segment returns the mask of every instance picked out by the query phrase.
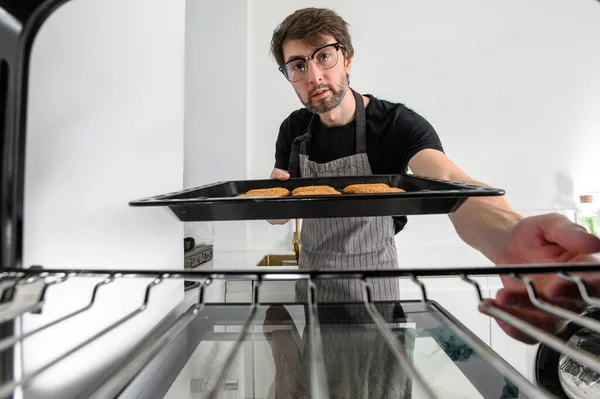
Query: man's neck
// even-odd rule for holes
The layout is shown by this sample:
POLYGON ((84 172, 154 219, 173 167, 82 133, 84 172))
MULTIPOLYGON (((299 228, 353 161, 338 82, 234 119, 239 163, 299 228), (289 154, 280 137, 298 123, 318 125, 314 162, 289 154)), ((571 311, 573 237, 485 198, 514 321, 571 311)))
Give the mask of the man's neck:
POLYGON ((320 114, 321 123, 327 127, 342 126, 347 124, 354 120, 355 117, 356 103, 352 90, 348 89, 346 94, 340 105, 336 108, 326 113, 320 114))

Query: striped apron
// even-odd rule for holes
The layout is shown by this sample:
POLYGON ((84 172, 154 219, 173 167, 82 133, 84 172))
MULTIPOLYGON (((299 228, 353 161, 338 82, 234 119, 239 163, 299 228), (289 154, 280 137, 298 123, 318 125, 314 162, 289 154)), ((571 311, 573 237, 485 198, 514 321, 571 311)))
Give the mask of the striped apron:
MULTIPOLYGON (((347 305, 338 304, 333 308, 325 308, 324 304, 318 311, 327 384, 327 390, 331 399, 410 399, 412 395, 412 382, 399 363, 371 319, 365 308, 361 304, 347 305)), ((282 324, 291 325, 291 330, 274 330, 269 341, 275 367, 275 377, 266 399, 309 399, 311 390, 310 370, 311 366, 310 342, 308 327, 304 328, 302 338, 296 329, 286 308, 281 305, 272 305, 266 313, 265 325, 282 324)), ((402 332, 396 332, 398 339, 412 358, 414 342, 412 338, 402 332)), ((388 323, 394 320, 395 308, 376 303, 377 310, 388 323)))
MULTIPOLYGON (((336 320, 347 318, 358 320, 370 319, 362 304, 348 305, 339 304, 333 308, 318 310, 328 392, 331 398, 376 399, 411 399, 411 381, 401 367, 379 331, 372 325, 336 323, 336 320)), ((396 249, 394 243, 395 230, 392 217, 353 217, 348 218, 308 219, 303 221, 299 267, 303 269, 385 268, 398 267, 396 249)), ((269 341, 275 365, 275 379, 268 395, 268 399, 299 399, 310 398, 310 348, 308 326, 305 326, 301 339, 294 327, 291 331, 275 331, 269 341)), ((312 136, 312 120, 306 134, 296 139, 293 144, 289 171, 292 176, 315 177, 370 175, 371 170, 366 153, 366 126, 364 104, 361 96, 353 91, 356 101, 356 132, 357 154, 320 165, 308 159, 307 146, 312 136)), ((317 280, 317 299, 320 303, 329 302, 363 302, 363 297, 360 282, 349 280, 317 280)), ((398 279, 371 279, 374 300, 399 300, 398 279)), ((291 318, 283 306, 271 306, 264 323, 274 324, 291 318)), ((299 281, 296 286, 296 296, 299 303, 307 300, 307 281, 299 281)), ((400 331, 397 338, 404 344, 406 336, 400 331)), ((382 311, 383 318, 391 320, 391 316, 382 311)))
MULTIPOLYGON (((383 217, 362 217, 303 219, 300 250, 299 269, 365 269, 398 268, 397 253, 394 241, 395 231, 392 216, 383 217)), ((320 164, 310 160, 307 154, 314 127, 314 118, 310 121, 307 133, 296 138, 292 144, 289 169, 290 177, 306 177, 363 176, 372 174, 366 150, 366 119, 362 96, 353 90, 356 101, 356 154, 326 163, 320 164)), ((317 281, 317 301, 322 302, 354 302, 363 300, 362 288, 358 280, 337 280, 317 281)), ((374 300, 399 300, 398 279, 391 278, 383 279, 370 279, 374 300)), ((306 281, 299 281, 296 286, 296 296, 298 301, 306 301, 306 281)))

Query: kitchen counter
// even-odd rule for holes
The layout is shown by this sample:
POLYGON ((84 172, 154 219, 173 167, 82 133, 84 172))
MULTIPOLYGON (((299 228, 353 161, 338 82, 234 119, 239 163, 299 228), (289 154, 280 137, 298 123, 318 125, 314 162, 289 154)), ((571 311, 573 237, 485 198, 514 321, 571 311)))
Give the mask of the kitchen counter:
MULTIPOLYGON (((490 261, 478 252, 468 247, 440 247, 436 248, 398 248, 399 268, 413 268, 417 269, 440 268, 483 267, 492 265, 490 261)), ((250 250, 248 251, 214 251, 212 260, 192 269, 201 271, 213 270, 217 271, 234 269, 241 270, 258 270, 285 271, 294 272, 298 266, 256 266, 266 254, 287 254, 294 255, 292 250, 250 250)), ((465 283, 456 277, 432 277, 423 279, 428 285, 435 289, 451 288, 455 286, 466 288, 465 283)), ((485 288, 500 288, 501 284, 498 276, 490 275, 475 279, 485 288)), ((417 291, 416 286, 407 278, 400 278, 401 289, 405 290, 417 291)))
MULTIPOLYGON (((447 268, 476 267, 491 266, 490 262, 478 252, 468 247, 436 248, 398 248, 399 268, 416 268, 421 269, 439 267, 447 268)), ((226 270, 230 269, 247 270, 296 271, 298 266, 256 266, 266 254, 293 254, 292 250, 253 250, 251 251, 214 251, 212 260, 201 265, 193 270, 226 270)), ((208 291, 211 295, 206 298, 213 303, 220 300, 228 302, 251 302, 252 284, 248 281, 240 281, 230 280, 226 282, 215 281, 208 291)), ((431 277, 422 279, 431 294, 453 297, 460 291, 466 298, 475 299, 473 288, 458 277, 431 277)), ((262 284, 260 297, 261 301, 294 301, 294 281, 269 281, 262 284)), ((420 289, 407 277, 399 278, 401 299, 419 299, 421 294, 420 289)), ((483 292, 484 296, 493 296, 490 290, 495 291, 502 287, 500 279, 495 275, 475 277, 483 292)))
MULTIPOLYGON (((456 268, 463 267, 492 266, 491 262, 478 252, 469 247, 442 247, 398 248, 398 259, 400 268, 424 268, 449 267, 456 268)), ((267 254, 286 254, 293 255, 293 250, 259 250, 237 251, 214 251, 212 260, 197 267, 196 270, 253 269, 261 269, 264 267, 256 264, 267 254)), ((298 267, 292 266, 267 266, 273 270, 294 270, 298 267)))
POLYGON ((210 270, 228 270, 232 269, 243 270, 262 270, 266 268, 269 270, 285 270, 292 271, 297 270, 297 266, 257 266, 260 260, 267 254, 289 254, 294 255, 293 251, 275 251, 268 251, 213 251, 213 259, 193 269, 205 271, 210 270))

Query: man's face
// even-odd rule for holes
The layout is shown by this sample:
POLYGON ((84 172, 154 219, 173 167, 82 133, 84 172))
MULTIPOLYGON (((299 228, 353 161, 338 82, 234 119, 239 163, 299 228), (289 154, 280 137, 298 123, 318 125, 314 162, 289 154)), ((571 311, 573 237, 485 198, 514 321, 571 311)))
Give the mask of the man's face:
MULTIPOLYGON (((325 70, 321 70, 310 58, 307 62, 307 70, 304 78, 296 82, 291 82, 295 91, 303 105, 310 111, 317 114, 326 113, 338 107, 344 98, 349 88, 348 76, 351 69, 351 59, 346 58, 341 48, 337 55, 338 59, 337 64, 332 68, 325 70)), ((284 61, 287 62, 298 57, 302 58, 307 57, 313 54, 316 48, 308 47, 302 40, 288 40, 283 45, 284 61)), ((335 39, 327 36, 325 44, 336 43, 335 39)))

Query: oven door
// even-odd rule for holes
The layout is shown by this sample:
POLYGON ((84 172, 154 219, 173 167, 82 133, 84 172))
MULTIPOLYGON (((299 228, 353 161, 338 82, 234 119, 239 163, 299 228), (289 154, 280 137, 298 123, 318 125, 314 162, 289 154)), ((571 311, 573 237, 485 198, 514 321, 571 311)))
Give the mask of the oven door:
MULTIPOLYGON (((241 304, 222 304, 206 305, 200 316, 192 323, 146 367, 122 394, 122 398, 140 397, 149 398, 215 397, 222 398, 239 398, 312 397, 313 384, 323 384, 323 389, 332 397, 373 398, 418 398, 427 397, 423 387, 406 370, 364 303, 342 304, 319 304, 317 318, 320 338, 311 340, 310 315, 308 304, 288 304, 260 305, 254 308, 241 304), (312 374, 313 367, 322 372, 312 374), (243 339, 239 333, 246 329, 243 339)), ((473 347, 485 345, 435 302, 381 302, 373 305, 421 378, 427 382, 436 398, 524 398, 528 397, 477 354, 473 347), (467 331, 468 343, 459 338, 447 325, 467 331)))

